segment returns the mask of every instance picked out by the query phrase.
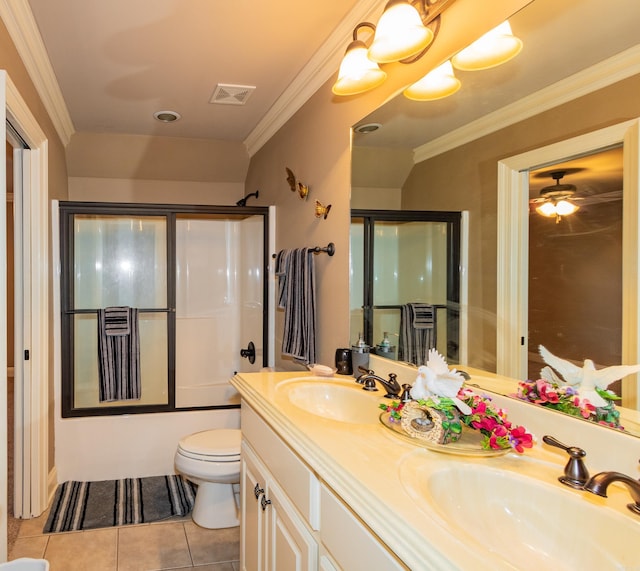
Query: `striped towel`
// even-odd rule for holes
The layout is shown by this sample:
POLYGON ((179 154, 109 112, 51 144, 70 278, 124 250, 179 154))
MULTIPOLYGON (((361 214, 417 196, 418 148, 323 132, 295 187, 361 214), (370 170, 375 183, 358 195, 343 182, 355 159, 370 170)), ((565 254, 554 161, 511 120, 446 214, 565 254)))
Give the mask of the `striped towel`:
POLYGON ((435 309, 431 304, 415 303, 411 303, 401 306, 400 330, 398 352, 398 359, 420 366, 426 364, 429 349, 436 347, 436 314, 435 309))
POLYGON ((104 309, 104 322, 105 332, 107 336, 112 336, 129 335, 130 331, 130 312, 128 307, 109 307, 104 309))
POLYGON ((307 248, 280 251, 276 258, 276 274, 279 278, 278 289, 278 307, 284 310, 284 326, 282 348, 282 353, 306 364, 316 363, 316 334, 315 330, 316 314, 315 289, 315 269, 313 252, 307 248))
POLYGON ((99 402, 109 402, 125 400, 137 400, 141 398, 140 360, 140 348, 138 328, 138 309, 126 307, 110 307, 98 310, 98 359, 99 381, 99 402))

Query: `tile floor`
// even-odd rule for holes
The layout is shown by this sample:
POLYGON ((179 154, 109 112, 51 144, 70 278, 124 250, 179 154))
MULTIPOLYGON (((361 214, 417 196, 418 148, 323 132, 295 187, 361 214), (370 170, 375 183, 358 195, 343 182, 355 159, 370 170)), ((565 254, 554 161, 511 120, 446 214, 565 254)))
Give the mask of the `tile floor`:
POLYGON ((239 571, 239 527, 220 530, 208 530, 195 525, 189 517, 173 519, 166 522, 64 533, 43 534, 42 530, 47 517, 47 512, 38 518, 22 521, 17 538, 9 555, 10 560, 21 557, 44 558, 49 561, 51 571, 148 571, 196 569, 200 571, 239 571))

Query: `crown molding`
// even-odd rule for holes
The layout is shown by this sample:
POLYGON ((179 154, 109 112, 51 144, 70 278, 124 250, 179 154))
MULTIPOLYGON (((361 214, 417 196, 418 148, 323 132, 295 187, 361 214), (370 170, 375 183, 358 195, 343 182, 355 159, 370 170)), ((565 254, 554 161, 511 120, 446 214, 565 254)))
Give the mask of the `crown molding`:
POLYGON ((0 17, 4 23, 51 120, 62 142, 66 146, 75 130, 36 23, 27 0, 0 0, 0 17))
POLYGON ((360 0, 351 10, 307 64, 280 96, 244 141, 249 156, 253 156, 310 98, 337 70, 355 26, 361 21, 370 19, 374 12, 379 12, 381 8, 381 0, 360 0))
POLYGON ((536 92, 436 139, 414 149, 414 164, 418 163, 475 140, 562 104, 593 92, 640 73, 640 44, 639 44, 554 84, 536 92))

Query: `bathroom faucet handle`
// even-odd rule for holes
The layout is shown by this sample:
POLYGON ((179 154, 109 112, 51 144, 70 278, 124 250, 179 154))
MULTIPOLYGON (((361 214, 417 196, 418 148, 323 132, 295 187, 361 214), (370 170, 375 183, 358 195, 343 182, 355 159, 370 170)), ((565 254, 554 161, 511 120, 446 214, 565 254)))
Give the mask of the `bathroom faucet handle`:
POLYGON ((375 374, 374 370, 371 370, 359 365, 357 370, 363 373, 356 378, 356 382, 363 384, 365 383, 364 377, 368 375, 373 375, 375 374))
POLYGON ((564 475, 558 478, 561 483, 577 489, 582 489, 589 478, 589 474, 583 460, 587 453, 582 449, 576 446, 568 446, 559 441, 555 438, 549 435, 545 435, 542 440, 547 444, 565 450, 570 456, 569 460, 564 470, 564 475))

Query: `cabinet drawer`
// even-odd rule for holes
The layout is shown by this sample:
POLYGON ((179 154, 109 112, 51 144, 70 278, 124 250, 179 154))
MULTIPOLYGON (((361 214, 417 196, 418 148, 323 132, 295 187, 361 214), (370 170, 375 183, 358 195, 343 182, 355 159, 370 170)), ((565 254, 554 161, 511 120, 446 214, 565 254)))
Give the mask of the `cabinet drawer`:
POLYGON ((324 485, 322 485, 320 495, 320 512, 321 518, 320 533, 322 544, 342 570, 365 569, 369 571, 399 571, 408 569, 371 531, 361 523, 347 506, 324 485))
POLYGON ((313 530, 319 530, 319 482, 314 474, 280 438, 256 412, 243 402, 241 414, 241 425, 243 437, 250 443, 253 449, 264 463, 295 506, 313 530))

